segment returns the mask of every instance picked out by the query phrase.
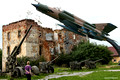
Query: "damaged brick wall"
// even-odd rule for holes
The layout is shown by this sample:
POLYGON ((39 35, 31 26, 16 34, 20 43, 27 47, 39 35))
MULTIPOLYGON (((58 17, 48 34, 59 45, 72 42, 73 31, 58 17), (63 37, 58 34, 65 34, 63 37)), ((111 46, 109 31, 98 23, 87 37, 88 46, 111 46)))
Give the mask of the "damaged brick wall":
POLYGON ((49 28, 44 28, 37 24, 34 20, 28 19, 24 19, 22 20, 8 24, 9 25, 4 25, 2 29, 2 35, 3 43, 2 41, 3 47, 2 64, 2 70, 5 71, 5 65, 6 59, 8 55, 8 50, 10 54, 11 53, 14 47, 19 44, 21 40, 30 26, 31 25, 33 26, 28 34, 28 35, 23 43, 21 47, 21 51, 18 57, 26 56, 30 57, 34 57, 35 58, 39 56, 44 56, 44 58, 48 61, 50 61, 54 56, 55 55, 59 53, 70 53, 74 45, 78 44, 81 40, 86 40, 86 38, 69 31, 65 29, 59 30, 53 30, 49 28))
POLYGON ((69 54, 72 50, 73 46, 76 45, 81 41, 86 41, 87 40, 86 37, 84 37, 80 35, 74 33, 65 29, 61 29, 63 30, 55 30, 54 33, 55 37, 54 35, 55 43, 56 46, 55 47, 56 51, 58 54, 63 53, 69 54))
POLYGON ((54 44, 55 46, 53 35, 54 37, 54 33, 52 29, 48 28, 43 28, 43 32, 44 38, 43 46, 44 52, 43 51, 45 58, 48 60, 46 61, 50 61, 52 57, 50 56, 54 55, 54 44))
POLYGON ((17 46, 20 42, 21 40, 24 36, 26 32, 30 26, 31 25, 33 26, 27 36, 25 40, 22 45, 20 50, 21 50, 19 55, 17 56, 19 57, 26 56, 31 57, 35 57, 39 55, 39 41, 40 43, 39 38, 39 31, 37 30, 41 30, 42 27, 40 26, 35 22, 33 21, 35 20, 26 19, 19 21, 11 23, 12 24, 4 25, 2 30, 3 30, 2 34, 3 38, 3 43, 2 41, 3 46, 3 50, 2 61, 2 66, 3 64, 2 69, 4 72, 6 68, 5 65, 6 61, 7 61, 6 59, 8 55, 8 50, 10 54, 16 45, 17 46), (8 39, 8 32, 9 34, 9 38, 11 39, 8 39))
MULTIPOLYGON (((2 41, 3 47, 2 62, 2 69, 4 72, 6 67, 5 66, 6 59, 9 53, 10 54, 11 53, 14 48, 14 47, 18 45, 25 34, 26 27, 24 19, 22 22, 18 22, 20 21, 16 22, 6 25, 5 24, 2 28, 3 32, 2 30, 2 37, 3 43, 2 41), (18 37, 18 33, 19 31, 19 35, 18 37), (9 36, 9 40, 8 38, 9 36)), ((19 56, 24 56, 25 55, 26 51, 25 48, 26 50, 25 43, 23 43, 21 47, 21 50, 19 56), (24 53, 24 54, 20 54, 23 53, 24 53)))

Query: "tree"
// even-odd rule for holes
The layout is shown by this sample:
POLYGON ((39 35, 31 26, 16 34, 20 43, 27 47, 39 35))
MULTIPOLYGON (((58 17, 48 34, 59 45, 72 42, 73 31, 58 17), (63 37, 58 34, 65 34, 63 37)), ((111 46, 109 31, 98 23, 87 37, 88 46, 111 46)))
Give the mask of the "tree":
POLYGON ((74 61, 78 61, 79 62, 84 60, 89 59, 93 61, 100 59, 104 59, 101 61, 99 61, 103 64, 108 64, 112 59, 111 53, 112 55, 113 53, 112 52, 108 50, 107 46, 102 45, 98 45, 94 43, 85 42, 81 42, 77 45, 73 47, 75 48, 73 48, 71 53, 69 54, 61 54, 59 58, 56 60, 55 64, 58 64, 56 65, 61 66, 63 64, 67 64, 68 66, 69 62, 74 61))
POLYGON ((112 59, 111 53, 112 55, 113 53, 112 52, 108 50, 107 46, 102 45, 98 45, 94 43, 85 42, 81 42, 81 43, 74 47, 72 53, 71 51, 71 55, 72 55, 74 60, 79 61, 86 60, 84 59, 89 59, 95 61, 93 60, 103 59, 102 62, 102 64, 108 64, 112 59))
POLYGON ((71 55, 67 54, 60 54, 58 59, 55 60, 54 64, 59 65, 57 66, 61 66, 65 64, 67 68, 69 66, 69 62, 71 62, 73 60, 71 55))

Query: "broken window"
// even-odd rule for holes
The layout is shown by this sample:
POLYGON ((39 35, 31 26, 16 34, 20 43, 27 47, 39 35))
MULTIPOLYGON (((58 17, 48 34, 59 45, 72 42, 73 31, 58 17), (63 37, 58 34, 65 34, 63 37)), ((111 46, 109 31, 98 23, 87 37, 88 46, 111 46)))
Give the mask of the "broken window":
POLYGON ((43 35, 40 33, 39 36, 40 37, 43 35))
POLYGON ((42 46, 40 44, 39 49, 39 54, 41 57, 42 51, 42 46))
POLYGON ((10 32, 8 32, 7 35, 7 39, 10 40, 10 32))
POLYGON ((39 38, 42 37, 42 33, 40 29, 38 32, 39 34, 39 38))
POLYGON ((10 55, 10 46, 8 46, 7 49, 7 54, 10 55))
POLYGON ((19 30, 18 33, 18 37, 21 37, 21 30, 19 30))

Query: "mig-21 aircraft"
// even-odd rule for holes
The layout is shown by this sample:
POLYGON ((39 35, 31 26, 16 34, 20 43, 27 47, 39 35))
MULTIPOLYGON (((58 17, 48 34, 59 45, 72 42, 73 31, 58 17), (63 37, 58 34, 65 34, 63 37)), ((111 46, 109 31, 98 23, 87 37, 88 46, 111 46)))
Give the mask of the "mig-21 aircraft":
POLYGON ((115 41, 107 37, 109 35, 108 33, 115 29, 116 28, 117 28, 116 26, 110 23, 95 24, 91 24, 83 20, 72 14, 68 12, 63 10, 64 11, 62 11, 58 9, 49 7, 46 5, 44 5, 38 2, 38 4, 32 4, 35 8, 36 6, 36 9, 44 14, 45 14, 59 21, 65 25, 59 24, 58 25, 60 26, 77 34, 84 36, 86 36, 86 35, 90 38, 102 41, 107 41, 115 48, 119 55, 120 57, 120 48, 115 42, 115 41))

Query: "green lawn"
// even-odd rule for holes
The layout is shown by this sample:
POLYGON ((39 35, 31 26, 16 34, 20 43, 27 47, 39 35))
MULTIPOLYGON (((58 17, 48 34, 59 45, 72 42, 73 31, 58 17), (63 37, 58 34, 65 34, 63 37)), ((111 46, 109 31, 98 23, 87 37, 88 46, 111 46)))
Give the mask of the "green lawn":
MULTIPOLYGON (((69 73, 78 72, 84 72, 95 71, 92 73, 81 77, 79 76, 73 76, 63 77, 55 79, 49 79, 52 80, 120 80, 120 71, 116 72, 104 71, 102 70, 109 70, 113 69, 111 70, 116 69, 114 70, 118 69, 116 70, 120 69, 120 66, 113 66, 109 68, 106 68, 105 66, 101 66, 96 69, 91 69, 89 70, 85 69, 77 71, 76 69, 76 71, 72 71, 68 68, 62 68, 56 67, 55 70, 54 74, 62 72, 71 72, 69 73)), ((38 76, 34 75, 32 76, 32 80, 36 80, 44 78, 46 76, 50 75, 51 74, 41 74, 37 75, 38 76)), ((14 78, 14 80, 26 80, 26 76, 19 78, 14 78)), ((10 80, 10 76, 1 76, 0 79, 6 79, 10 80)))
POLYGON ((99 72, 94 72, 90 74, 80 77, 81 76, 75 76, 63 77, 55 79, 49 79, 52 80, 120 80, 120 72, 115 72, 101 71, 97 71, 99 72))

